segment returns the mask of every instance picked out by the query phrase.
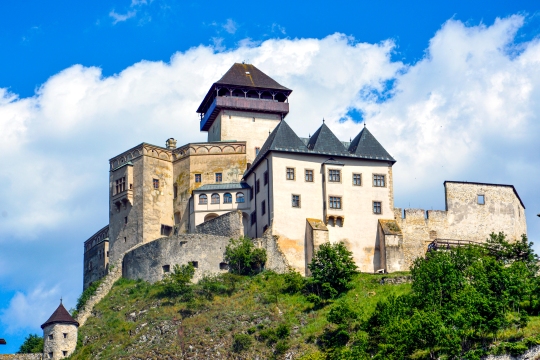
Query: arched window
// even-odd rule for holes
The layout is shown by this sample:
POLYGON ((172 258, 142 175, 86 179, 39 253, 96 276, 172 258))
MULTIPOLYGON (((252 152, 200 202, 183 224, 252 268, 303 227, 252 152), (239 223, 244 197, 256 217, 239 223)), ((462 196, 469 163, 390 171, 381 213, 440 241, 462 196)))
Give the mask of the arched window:
POLYGON ((199 204, 207 204, 208 202, 207 196, 206 194, 202 194, 200 195, 199 196, 199 204))
POLYGON ((211 203, 214 204, 219 204, 220 202, 220 198, 219 194, 215 193, 211 195, 211 203))
POLYGON ((242 192, 238 192, 236 195, 236 202, 239 203, 243 203, 245 202, 245 198, 243 193, 242 192))
POLYGON ((225 193, 224 196, 224 203, 232 203, 232 195, 229 193, 225 193))

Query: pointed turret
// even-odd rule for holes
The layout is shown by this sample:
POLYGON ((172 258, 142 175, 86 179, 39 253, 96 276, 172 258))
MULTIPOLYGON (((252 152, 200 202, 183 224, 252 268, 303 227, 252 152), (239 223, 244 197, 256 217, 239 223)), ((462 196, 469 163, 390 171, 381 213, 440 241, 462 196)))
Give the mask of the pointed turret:
POLYGON ((369 131, 365 126, 360 133, 354 138, 350 144, 348 151, 353 154, 361 158, 381 160, 386 160, 394 162, 396 161, 384 148, 375 138, 369 131))
POLYGON ((349 155, 343 144, 334 134, 328 127, 323 121, 323 123, 320 128, 311 136, 307 145, 308 149, 313 151, 328 154, 341 155, 349 155))
POLYGON ((42 329, 50 325, 58 323, 65 324, 69 324, 74 325, 78 327, 79 323, 73 319, 73 318, 65 308, 61 302, 57 309, 56 309, 47 321, 43 324, 41 326, 42 329))
POLYGON ((77 335, 79 323, 73 319, 73 318, 65 308, 61 300, 60 304, 47 321, 40 326, 43 330, 44 348, 43 354, 50 359, 62 359, 72 354, 76 347, 77 341, 77 335))

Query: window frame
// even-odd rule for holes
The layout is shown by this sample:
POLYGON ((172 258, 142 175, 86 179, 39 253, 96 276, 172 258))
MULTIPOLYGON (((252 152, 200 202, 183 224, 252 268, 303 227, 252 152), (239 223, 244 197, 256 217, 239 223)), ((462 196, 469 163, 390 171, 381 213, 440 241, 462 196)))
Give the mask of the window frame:
POLYGON ((202 181, 202 174, 194 174, 195 177, 194 178, 195 183, 201 183, 202 181))
POLYGON ((296 179, 296 168, 294 167, 286 167, 286 180, 291 181, 295 181, 296 179), (292 178, 289 178, 289 170, 292 170, 292 178))
POLYGON ((303 169, 305 170, 304 179, 305 182, 309 182, 313 183, 314 181, 314 169, 303 169), (311 180, 309 180, 307 179, 308 175, 308 171, 311 172, 311 180))
MULTIPOLYGON (((387 187, 386 174, 374 174, 376 173, 372 174, 372 187, 387 187), (383 185, 376 185, 376 176, 378 176, 382 177, 383 185)), ((381 180, 379 179, 378 179, 379 181, 381 180)))
POLYGON ((291 207, 294 208, 301 208, 301 194, 291 194, 291 207), (298 197, 297 204, 297 206, 293 205, 295 204, 295 197, 298 197))
POLYGON ((333 195, 329 195, 328 198, 328 209, 335 210, 343 210, 343 196, 333 195), (336 199, 340 199, 337 201, 338 204, 339 202, 339 207, 333 207, 332 205, 337 202, 336 201, 337 200, 332 200, 333 198, 336 199))
POLYGON ((222 203, 221 202, 221 195, 220 197, 219 193, 212 193, 210 198, 211 200, 210 204, 214 205, 222 203), (217 201, 214 201, 214 199, 217 199, 217 201))
POLYGON ((383 213, 382 201, 378 200, 373 200, 372 203, 372 211, 374 215, 382 215, 383 213), (376 205, 374 204, 378 204, 379 210, 379 212, 376 212, 376 205))
POLYGON ((197 204, 202 205, 208 205, 208 196, 205 194, 199 194, 198 200, 199 198, 199 203, 197 204), (204 198, 204 202, 201 201, 202 198, 204 198))
POLYGON ((233 198, 231 193, 228 192, 223 194, 223 204, 232 204, 233 202, 233 198), (228 201, 225 199, 230 199, 230 201, 228 201))
POLYGON ((223 181, 223 173, 215 173, 215 182, 218 183, 224 182, 223 181))
POLYGON ((328 169, 328 175, 327 173, 328 178, 328 182, 335 183, 341 183, 342 181, 342 173, 341 169, 328 169), (335 176, 335 174, 331 176, 331 172, 337 172, 337 175, 338 179, 336 180, 332 180, 335 176))
POLYGON ((235 197, 236 203, 245 203, 245 194, 242 192, 237 192, 235 197), (243 200, 241 201, 237 200, 240 198, 243 200), (240 195, 242 196, 239 196, 240 195))
POLYGON ((355 186, 362 186, 362 173, 353 173, 352 176, 352 185, 355 186), (355 181, 355 177, 358 176, 359 178, 359 184, 356 184, 355 181))
POLYGON ((485 194, 477 194, 477 204, 480 205, 485 205, 486 201, 485 194), (480 198, 482 198, 482 202, 480 202, 480 198))
POLYGON ((153 188, 154 190, 158 190, 160 185, 160 183, 159 179, 153 178, 153 188))

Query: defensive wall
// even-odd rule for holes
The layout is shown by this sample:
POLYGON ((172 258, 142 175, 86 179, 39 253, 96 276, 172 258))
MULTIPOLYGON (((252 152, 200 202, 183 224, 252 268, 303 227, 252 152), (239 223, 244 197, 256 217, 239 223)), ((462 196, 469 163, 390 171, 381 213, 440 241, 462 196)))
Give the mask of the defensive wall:
POLYGON ((244 236, 244 227, 242 221, 242 211, 232 211, 205 222, 195 227, 195 233, 213 235, 237 239, 244 236))

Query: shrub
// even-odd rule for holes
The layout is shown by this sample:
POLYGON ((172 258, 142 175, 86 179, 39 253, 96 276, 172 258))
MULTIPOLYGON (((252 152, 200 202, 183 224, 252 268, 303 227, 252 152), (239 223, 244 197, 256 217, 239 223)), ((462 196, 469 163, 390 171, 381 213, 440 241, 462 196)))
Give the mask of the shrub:
POLYGON ((322 244, 316 252, 311 262, 308 267, 316 284, 320 286, 320 290, 325 298, 332 298, 339 294, 349 290, 352 278, 357 271, 357 267, 352 257, 352 252, 346 249, 344 244, 341 242, 334 244, 326 243, 322 244))
POLYGON ((266 262, 267 258, 266 250, 256 248, 250 239, 246 237, 243 237, 237 240, 231 238, 230 241, 226 248, 225 255, 225 259, 229 265, 230 271, 235 274, 242 275, 253 275, 262 271, 266 262))
POLYGON ((287 341, 285 340, 281 340, 277 342, 275 348, 275 354, 278 355, 284 354, 289 348, 290 347, 287 341))
POLYGON ((249 348, 252 344, 252 340, 251 336, 244 334, 236 334, 234 335, 233 346, 233 351, 236 352, 241 352, 241 351, 249 349, 249 348))
POLYGON ((76 308, 75 309, 77 313, 81 311, 84 307, 88 300, 95 294, 97 289, 101 283, 100 279, 99 281, 94 282, 87 288, 83 291, 77 300, 76 308))
POLYGON ((169 297, 182 297, 183 300, 190 300, 193 296, 192 287, 189 285, 193 277, 194 273, 194 268, 191 263, 186 265, 175 265, 172 272, 165 277, 162 281, 162 294, 169 297))
POLYGON ((327 316, 328 321, 337 325, 347 325, 358 318, 357 313, 353 311, 349 305, 344 303, 341 303, 331 309, 327 316))
POLYGON ((205 275, 198 283, 198 293, 204 297, 209 300, 213 300, 214 296, 226 294, 230 291, 228 287, 220 276, 210 275, 205 275))
POLYGON ((19 349, 18 354, 37 353, 42 353, 43 351, 43 347, 44 343, 42 337, 37 335, 38 334, 29 334, 21 345, 19 349))
POLYGON ((283 324, 278 325, 275 332, 277 337, 280 339, 285 339, 289 337, 290 333, 290 326, 287 324, 281 323, 283 324))
POLYGON ((293 269, 289 268, 288 272, 283 275, 284 283, 283 292, 293 294, 300 292, 305 286, 306 282, 304 277, 299 273, 293 269))
POLYGON ((275 330, 276 329, 269 329, 261 330, 259 333, 259 338, 258 336, 259 341, 266 341, 268 345, 275 344, 278 340, 275 330))

